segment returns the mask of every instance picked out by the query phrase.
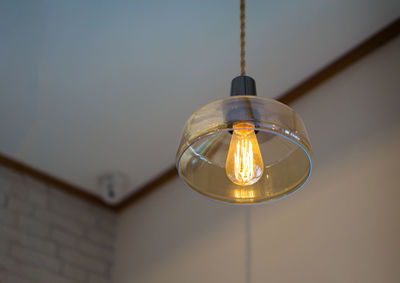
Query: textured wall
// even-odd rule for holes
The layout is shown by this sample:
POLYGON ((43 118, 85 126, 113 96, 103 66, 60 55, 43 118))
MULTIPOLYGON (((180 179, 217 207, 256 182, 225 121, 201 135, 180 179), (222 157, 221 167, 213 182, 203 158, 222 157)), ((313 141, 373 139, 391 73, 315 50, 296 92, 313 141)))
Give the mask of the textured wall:
POLYGON ((32 283, 36 282, 67 283, 102 283, 110 282, 110 276, 113 262, 116 215, 108 210, 95 206, 75 197, 38 182, 26 176, 0 166, 0 283, 32 283))

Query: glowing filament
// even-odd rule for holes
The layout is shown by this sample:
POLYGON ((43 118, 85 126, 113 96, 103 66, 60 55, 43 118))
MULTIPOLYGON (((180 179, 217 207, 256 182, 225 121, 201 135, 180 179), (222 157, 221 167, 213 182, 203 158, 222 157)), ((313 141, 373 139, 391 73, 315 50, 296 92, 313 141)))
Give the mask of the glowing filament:
POLYGON ((249 130, 249 129, 254 129, 254 125, 241 123, 234 126, 234 131, 233 131, 230 145, 226 162, 226 173, 229 179, 234 183, 238 185, 247 186, 256 183, 261 177, 263 173, 263 162, 257 139, 254 130, 249 130))

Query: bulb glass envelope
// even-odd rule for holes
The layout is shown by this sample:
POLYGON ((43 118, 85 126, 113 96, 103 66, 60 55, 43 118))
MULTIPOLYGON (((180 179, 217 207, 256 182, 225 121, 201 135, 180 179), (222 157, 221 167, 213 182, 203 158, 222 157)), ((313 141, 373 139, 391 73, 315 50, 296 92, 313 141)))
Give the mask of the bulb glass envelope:
POLYGON ((181 178, 187 186, 199 193, 212 199, 231 204, 257 204, 280 199, 298 190, 309 178, 312 168, 312 154, 309 139, 302 120, 290 107, 275 100, 254 96, 230 96, 210 103, 202 107, 192 114, 185 124, 177 154, 177 168, 181 178), (250 130, 255 130, 263 161, 263 174, 257 182, 251 185, 243 186, 233 183, 227 176, 225 168, 227 156, 233 132, 233 125, 239 124, 244 125, 255 125, 250 130))

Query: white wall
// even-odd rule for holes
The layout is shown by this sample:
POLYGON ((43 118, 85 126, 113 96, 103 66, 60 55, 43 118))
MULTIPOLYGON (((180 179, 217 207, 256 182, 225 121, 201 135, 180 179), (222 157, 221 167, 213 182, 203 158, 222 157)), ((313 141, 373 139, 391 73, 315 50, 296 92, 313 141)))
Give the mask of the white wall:
POLYGON ((400 282, 400 240, 400 187, 399 183, 400 133, 400 39, 397 39, 303 98, 293 106, 303 118, 309 130, 315 156, 314 169, 309 183, 293 196, 274 203, 248 208, 227 206, 207 200, 186 189, 178 180, 174 180, 144 200, 123 212, 120 218, 116 249, 115 283, 144 282, 250 282, 254 283, 269 282, 400 282))
POLYGON ((111 270, 114 258, 114 252, 116 217, 115 213, 103 207, 99 207, 33 179, 27 176, 0 166, 0 283, 111 283, 111 270))

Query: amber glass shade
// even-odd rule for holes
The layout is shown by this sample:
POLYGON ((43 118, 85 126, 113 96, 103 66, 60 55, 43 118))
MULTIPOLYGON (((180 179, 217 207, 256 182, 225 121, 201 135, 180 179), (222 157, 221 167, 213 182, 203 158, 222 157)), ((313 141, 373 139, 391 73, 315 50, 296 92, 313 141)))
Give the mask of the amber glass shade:
POLYGON ((287 196, 302 187, 309 177, 312 169, 312 156, 310 142, 302 120, 290 107, 275 100, 254 96, 231 96, 210 103, 202 107, 192 114, 185 124, 177 154, 177 168, 180 176, 186 185, 195 191, 210 198, 227 203, 236 204, 256 204, 276 200, 287 196), (254 131, 262 157, 261 168, 262 175, 254 183, 245 186, 236 184, 229 179, 226 171, 227 157, 234 131, 241 130, 254 131))

